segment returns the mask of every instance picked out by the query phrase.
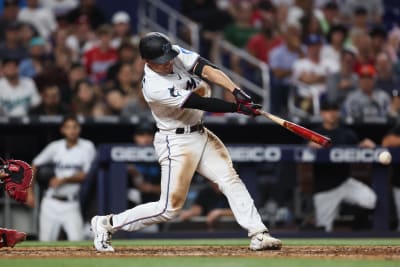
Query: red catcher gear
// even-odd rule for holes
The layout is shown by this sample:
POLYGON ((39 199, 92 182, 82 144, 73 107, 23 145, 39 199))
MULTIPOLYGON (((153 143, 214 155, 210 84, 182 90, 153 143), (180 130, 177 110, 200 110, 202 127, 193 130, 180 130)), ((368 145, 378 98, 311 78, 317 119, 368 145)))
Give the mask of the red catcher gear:
POLYGON ((24 241, 26 238, 26 233, 24 232, 19 232, 15 230, 3 228, 0 228, 0 248, 5 247, 13 247, 18 243, 24 241))

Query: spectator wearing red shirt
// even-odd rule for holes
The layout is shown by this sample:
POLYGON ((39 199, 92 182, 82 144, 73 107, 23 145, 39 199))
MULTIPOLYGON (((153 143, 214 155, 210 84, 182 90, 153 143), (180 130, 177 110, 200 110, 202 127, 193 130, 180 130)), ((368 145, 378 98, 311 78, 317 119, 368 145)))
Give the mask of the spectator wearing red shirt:
POLYGON ((264 62, 268 62, 268 55, 271 50, 276 47, 282 43, 282 38, 276 32, 276 27, 275 23, 276 19, 275 10, 274 6, 271 4, 264 4, 260 10, 262 15, 261 20, 261 27, 260 32, 252 36, 249 40, 247 44, 247 48, 248 52, 264 62))
POLYGON ((97 31, 98 44, 91 49, 84 53, 84 57, 83 59, 85 68, 88 74, 93 82, 98 83, 102 82, 106 77, 107 72, 108 68, 116 62, 118 57, 116 50, 111 47, 112 33, 112 28, 108 25, 101 25, 97 31))

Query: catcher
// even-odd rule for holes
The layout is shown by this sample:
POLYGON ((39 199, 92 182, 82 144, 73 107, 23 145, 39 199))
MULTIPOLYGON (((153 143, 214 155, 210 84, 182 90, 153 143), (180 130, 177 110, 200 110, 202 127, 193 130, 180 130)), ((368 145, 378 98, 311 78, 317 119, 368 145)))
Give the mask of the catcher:
MULTIPOLYGON (((0 186, 2 185, 9 196, 16 201, 21 203, 25 203, 27 198, 28 190, 31 185, 33 177, 32 173, 32 169, 30 165, 24 161, 18 160, 1 160, 0 171, 0 186)), ((14 247, 18 243, 24 241, 26 238, 26 233, 17 231, 12 229, 0 228, 0 248, 5 247, 14 247)))

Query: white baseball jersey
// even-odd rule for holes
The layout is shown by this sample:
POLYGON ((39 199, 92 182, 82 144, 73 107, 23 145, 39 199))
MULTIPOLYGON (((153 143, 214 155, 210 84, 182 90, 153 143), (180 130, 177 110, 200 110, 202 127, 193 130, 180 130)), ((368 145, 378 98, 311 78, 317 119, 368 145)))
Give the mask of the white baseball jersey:
MULTIPOLYGON (((94 144, 88 140, 80 138, 75 146, 67 149, 66 140, 64 139, 55 141, 46 146, 42 151, 33 161, 33 165, 39 166, 50 163, 54 164, 54 168, 55 176, 59 178, 64 178, 69 177, 81 171, 87 173, 94 158, 96 153, 94 144)), ((67 183, 55 189, 51 187, 46 193, 47 195, 56 194, 54 195, 72 196, 78 194, 80 186, 78 183, 67 183)))
POLYGON ((192 68, 199 56, 197 53, 186 50, 174 44, 174 49, 179 50, 179 54, 173 61, 173 73, 161 76, 153 71, 146 64, 144 70, 145 75, 143 79, 143 94, 151 109, 158 128, 162 130, 172 130, 181 127, 198 124, 202 119, 204 111, 193 109, 185 109, 181 108, 185 101, 192 91, 200 85, 201 80, 195 75, 187 72, 192 68))
POLYGON ((22 116, 27 115, 29 108, 36 106, 41 103, 41 99, 36 87, 32 79, 28 78, 24 78, 20 77, 18 85, 14 87, 10 84, 6 78, 0 78, 0 109, 8 116, 22 116))

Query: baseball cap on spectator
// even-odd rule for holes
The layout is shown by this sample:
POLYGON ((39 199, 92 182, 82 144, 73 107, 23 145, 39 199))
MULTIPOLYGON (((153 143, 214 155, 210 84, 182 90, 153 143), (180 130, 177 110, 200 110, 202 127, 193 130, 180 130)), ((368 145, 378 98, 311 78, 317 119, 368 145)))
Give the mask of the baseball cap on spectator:
POLYGON ((4 7, 13 6, 18 6, 19 4, 19 0, 3 0, 3 3, 4 7))
POLYGON ((367 9, 363 6, 358 6, 356 7, 355 7, 353 11, 354 15, 367 15, 367 9))
POLYGON ((29 47, 38 46, 45 46, 45 44, 46 44, 44 39, 41 37, 35 37, 31 39, 29 43, 29 47))
POLYGON ((317 34, 311 34, 306 38, 305 43, 305 44, 309 46, 310 45, 322 44, 323 42, 323 40, 321 36, 317 34))
POLYGON ((340 106, 338 102, 336 101, 330 101, 326 99, 325 99, 321 101, 320 106, 320 110, 322 111, 326 111, 339 110, 340 108, 340 106))
POLYGON ((125 23, 129 23, 130 21, 130 17, 128 13, 124 11, 117 11, 112 17, 112 23, 114 24, 125 23))
POLYGON ((374 78, 376 75, 376 71, 374 66, 370 64, 365 64, 360 67, 359 74, 361 78, 374 78))

